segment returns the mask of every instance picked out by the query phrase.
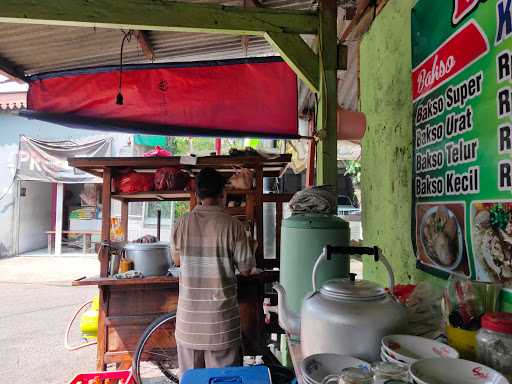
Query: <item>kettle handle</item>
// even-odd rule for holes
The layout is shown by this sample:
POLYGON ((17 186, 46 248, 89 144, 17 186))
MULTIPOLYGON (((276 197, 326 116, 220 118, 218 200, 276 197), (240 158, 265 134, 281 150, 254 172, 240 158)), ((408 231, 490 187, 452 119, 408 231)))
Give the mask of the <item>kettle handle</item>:
POLYGON ((382 253, 381 249, 376 246, 372 247, 361 247, 339 246, 334 246, 326 245, 314 264, 312 275, 312 285, 314 293, 318 290, 317 283, 317 275, 319 266, 325 261, 330 260, 335 255, 357 255, 374 255, 374 261, 381 261, 385 266, 388 276, 388 286, 391 293, 393 293, 394 281, 394 274, 389 262, 382 253))

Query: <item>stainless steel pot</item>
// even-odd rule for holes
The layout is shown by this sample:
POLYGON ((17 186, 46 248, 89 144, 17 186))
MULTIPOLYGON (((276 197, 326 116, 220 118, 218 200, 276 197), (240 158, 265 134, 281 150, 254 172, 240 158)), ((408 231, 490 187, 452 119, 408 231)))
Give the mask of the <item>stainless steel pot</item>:
POLYGON ((283 287, 278 284, 273 285, 278 294, 278 312, 280 325, 291 334, 296 336, 300 333, 301 346, 304 357, 320 353, 333 353, 352 356, 370 362, 379 360, 381 339, 386 335, 401 332, 408 322, 405 308, 399 303, 386 290, 375 283, 363 280, 357 281, 352 273, 350 278, 328 280, 318 291, 316 281, 316 275, 319 265, 328 260, 335 254, 345 258, 349 254, 374 254, 375 260, 380 260, 385 266, 388 272, 389 286, 394 287, 394 277, 390 266, 377 247, 373 248, 353 247, 325 247, 323 252, 317 260, 312 274, 314 292, 305 297, 302 305, 300 317, 289 310, 286 303, 286 294, 283 287))
POLYGON ((166 275, 171 264, 170 247, 168 243, 164 242, 160 242, 156 243, 128 243, 125 247, 126 256, 134 262, 134 270, 141 272, 145 276, 157 276, 166 275))

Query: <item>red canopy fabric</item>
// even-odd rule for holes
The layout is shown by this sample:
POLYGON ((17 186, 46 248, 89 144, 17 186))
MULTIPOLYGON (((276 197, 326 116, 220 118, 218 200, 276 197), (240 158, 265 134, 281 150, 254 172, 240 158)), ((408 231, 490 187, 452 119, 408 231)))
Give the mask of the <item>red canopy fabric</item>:
POLYGON ((29 79, 28 108, 32 114, 50 116, 47 120, 68 120, 75 123, 82 120, 88 124, 99 122, 104 128, 110 123, 114 126, 137 127, 137 132, 175 135, 177 130, 199 135, 225 133, 235 133, 243 135, 287 137, 297 136, 298 128, 297 77, 288 65, 278 58, 252 59, 176 64, 128 66, 123 67, 121 92, 124 100, 123 106, 116 104, 119 81, 119 67, 85 69, 33 76, 29 79))

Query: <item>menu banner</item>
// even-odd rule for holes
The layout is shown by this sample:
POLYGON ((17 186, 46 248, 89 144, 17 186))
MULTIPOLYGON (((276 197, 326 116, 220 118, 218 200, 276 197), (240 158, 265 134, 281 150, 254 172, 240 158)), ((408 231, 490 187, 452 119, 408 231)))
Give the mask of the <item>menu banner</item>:
POLYGON ((444 277, 455 274, 482 281, 502 281, 512 286, 512 0, 417 0, 412 11, 412 60, 413 138, 414 151, 413 178, 412 239, 419 268, 444 277))

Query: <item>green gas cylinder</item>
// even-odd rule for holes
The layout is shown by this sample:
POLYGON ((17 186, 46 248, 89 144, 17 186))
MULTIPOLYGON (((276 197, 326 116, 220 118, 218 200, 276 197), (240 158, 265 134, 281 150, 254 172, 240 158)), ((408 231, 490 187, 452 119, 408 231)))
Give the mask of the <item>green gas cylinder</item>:
MULTIPOLYGON (((313 214, 296 214, 282 221, 281 236, 280 267, 280 282, 286 290, 289 308, 299 314, 304 296, 312 291, 311 277, 314 264, 325 245, 348 246, 350 241, 350 228, 347 222, 333 215, 313 214)), ((319 286, 326 280, 348 276, 350 262, 348 257, 335 257, 328 262, 322 264, 318 272, 318 282, 319 286)))

